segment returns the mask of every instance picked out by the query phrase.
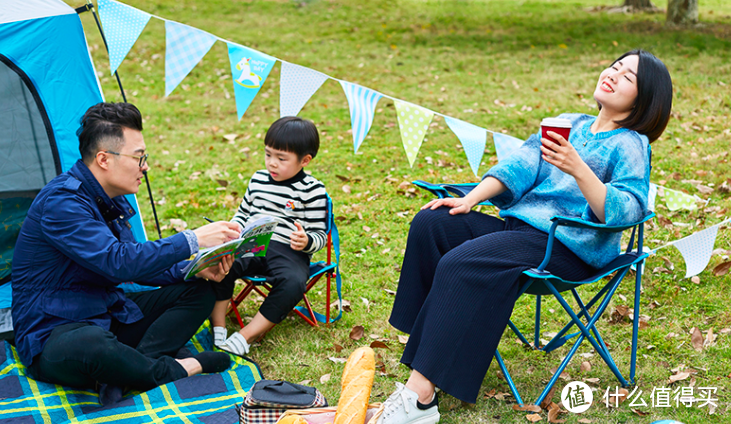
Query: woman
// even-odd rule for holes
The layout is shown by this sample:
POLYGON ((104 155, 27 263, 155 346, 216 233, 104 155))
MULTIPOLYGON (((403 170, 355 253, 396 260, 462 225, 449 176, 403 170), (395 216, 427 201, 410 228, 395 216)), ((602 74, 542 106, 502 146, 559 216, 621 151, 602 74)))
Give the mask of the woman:
MULTIPOLYGON (((646 215, 649 184, 650 143, 660 136, 668 123, 672 100, 672 83, 665 65, 651 54, 641 50, 634 50, 623 55, 601 73, 594 94, 600 111, 597 117, 569 113, 560 116, 572 120, 572 130, 568 141, 554 132, 547 133, 559 143, 533 134, 519 150, 488 171, 482 182, 466 197, 434 200, 425 205, 412 221, 398 289, 390 321, 394 327, 411 335, 400 361, 413 369, 405 386, 396 382, 397 390, 386 402, 378 424, 435 423, 439 421, 436 386, 464 402, 475 403, 480 387, 516 302, 521 272, 538 266, 544 257, 551 217, 557 215, 575 217, 609 225, 628 224, 646 215), (470 210, 486 198, 499 207, 501 219, 470 210)), ((607 234, 560 226, 547 270, 567 280, 582 280, 612 260, 619 251, 621 234, 607 234)))

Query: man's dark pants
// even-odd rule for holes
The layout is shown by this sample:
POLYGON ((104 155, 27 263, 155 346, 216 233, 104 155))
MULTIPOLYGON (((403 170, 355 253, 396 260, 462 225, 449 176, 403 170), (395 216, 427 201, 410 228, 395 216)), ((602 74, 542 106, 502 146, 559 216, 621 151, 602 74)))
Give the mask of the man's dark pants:
POLYGON ((154 290, 126 295, 139 306, 144 316, 143 320, 130 324, 123 324, 113 319, 110 331, 105 331, 100 327, 84 323, 68 324, 56 327, 51 334, 41 354, 37 356, 29 369, 32 375, 38 380, 75 387, 94 387, 96 383, 125 387, 141 390, 147 390, 187 376, 187 372, 174 358, 179 349, 185 345, 211 313, 215 300, 210 283, 199 280, 171 285, 154 290))

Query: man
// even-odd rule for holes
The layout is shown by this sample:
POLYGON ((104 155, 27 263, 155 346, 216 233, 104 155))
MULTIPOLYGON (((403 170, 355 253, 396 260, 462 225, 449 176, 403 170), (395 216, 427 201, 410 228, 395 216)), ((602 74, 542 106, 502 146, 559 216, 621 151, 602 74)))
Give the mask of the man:
POLYGON ((238 224, 219 222, 152 242, 138 243, 133 236, 129 220, 135 213, 123 195, 137 193, 144 171, 148 170, 146 148, 142 134, 142 116, 135 106, 125 103, 100 103, 90 108, 82 118, 78 134, 81 159, 68 171, 54 178, 36 197, 22 226, 15 250, 12 274, 13 307, 12 313, 18 353, 33 377, 41 381, 80 387, 99 385, 101 404, 113 403, 122 397, 122 387, 144 390, 201 372, 221 372, 231 364, 228 355, 222 352, 206 352, 193 356, 183 347, 211 312, 215 298, 208 280, 220 281, 229 271, 234 258, 227 256, 221 264, 199 273, 194 280, 184 281, 181 271, 189 257, 201 247, 211 247, 238 237, 238 224), (127 295, 116 285, 129 281, 162 288, 127 295))

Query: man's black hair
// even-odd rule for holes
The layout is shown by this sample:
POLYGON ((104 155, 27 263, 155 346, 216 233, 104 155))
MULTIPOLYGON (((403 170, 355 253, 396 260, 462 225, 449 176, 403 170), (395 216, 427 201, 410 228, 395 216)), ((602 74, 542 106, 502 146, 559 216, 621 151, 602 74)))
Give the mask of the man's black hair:
POLYGON ((76 132, 79 139, 79 149, 82 159, 87 165, 92 163, 96 154, 102 149, 119 152, 124 144, 123 132, 124 127, 139 131, 143 130, 141 112, 135 106, 129 103, 98 103, 88 109, 80 120, 81 126, 76 132))
POLYGON ((627 52, 614 61, 615 63, 630 55, 635 55, 639 57, 637 73, 637 88, 638 92, 634 107, 630 113, 624 120, 614 122, 622 127, 633 130, 648 137, 649 141, 652 142, 659 138, 664 131, 668 123, 671 111, 673 90, 671 77, 664 63, 647 51, 639 49, 627 52))
POLYGON ((295 153, 300 160, 309 154, 314 159, 319 149, 319 134, 315 125, 310 121, 295 117, 281 117, 271 125, 266 134, 264 140, 265 146, 279 150, 295 153))

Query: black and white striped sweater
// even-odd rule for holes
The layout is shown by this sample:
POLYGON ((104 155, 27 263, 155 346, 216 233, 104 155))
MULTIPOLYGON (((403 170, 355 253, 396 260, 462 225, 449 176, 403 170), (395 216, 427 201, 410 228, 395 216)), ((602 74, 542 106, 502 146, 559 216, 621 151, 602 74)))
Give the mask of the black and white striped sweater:
POLYGON ((231 221, 239 224, 243 227, 249 219, 257 219, 265 215, 272 217, 279 223, 271 239, 289 246, 291 233, 296 230, 295 221, 300 223, 308 236, 309 241, 303 252, 313 254, 326 245, 327 213, 327 194, 324 184, 315 178, 307 174, 302 170, 289 180, 279 182, 272 179, 268 171, 261 170, 254 173, 250 181, 242 202, 231 221))

